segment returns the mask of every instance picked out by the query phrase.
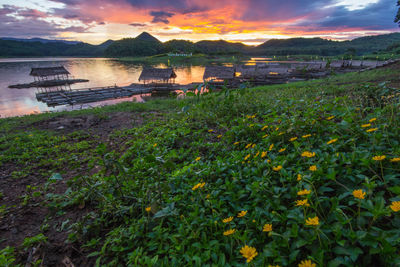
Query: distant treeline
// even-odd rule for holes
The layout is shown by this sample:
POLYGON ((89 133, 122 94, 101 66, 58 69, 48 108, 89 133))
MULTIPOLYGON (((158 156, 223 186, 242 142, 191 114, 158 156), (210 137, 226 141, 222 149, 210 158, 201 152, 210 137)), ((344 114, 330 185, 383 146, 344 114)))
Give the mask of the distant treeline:
POLYGON ((127 38, 117 41, 110 40, 99 45, 92 45, 85 43, 71 43, 60 41, 36 41, 0 39, 0 57, 52 56, 65 56, 122 57, 151 56, 171 52, 198 53, 213 55, 264 55, 268 56, 305 55, 333 56, 342 55, 348 55, 352 56, 383 52, 390 52, 400 54, 400 33, 395 33, 383 35, 362 37, 349 41, 342 42, 316 38, 272 39, 258 46, 248 46, 241 43, 234 43, 221 40, 219 41, 202 41, 195 43, 183 40, 173 40, 162 43, 159 40, 147 33, 143 33, 135 38, 127 38))

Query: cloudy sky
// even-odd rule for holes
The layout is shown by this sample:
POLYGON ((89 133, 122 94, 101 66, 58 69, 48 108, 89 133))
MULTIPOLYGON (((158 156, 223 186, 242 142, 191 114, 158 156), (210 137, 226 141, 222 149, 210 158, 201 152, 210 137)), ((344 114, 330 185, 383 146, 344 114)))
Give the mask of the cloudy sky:
POLYGON ((272 38, 309 37, 320 37, 339 40, 350 39, 361 36, 399 31, 398 26, 393 22, 397 9, 395 0, 231 0, 96 0, 0 0, 0 37, 28 38, 37 37, 56 39, 77 40, 97 44, 109 39, 120 39, 126 37, 134 37, 145 30, 163 41, 172 39, 205 40, 220 40, 240 41, 249 44, 258 44, 272 38))

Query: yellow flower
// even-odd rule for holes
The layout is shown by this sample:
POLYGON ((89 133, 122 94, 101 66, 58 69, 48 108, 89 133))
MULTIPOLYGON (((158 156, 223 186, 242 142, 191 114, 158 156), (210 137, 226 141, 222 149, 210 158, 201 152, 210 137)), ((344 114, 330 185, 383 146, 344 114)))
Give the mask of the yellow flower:
POLYGON ((400 211, 400 201, 394 201, 396 202, 392 202, 392 205, 391 203, 390 207, 394 212, 396 212, 400 211))
POLYGON ((256 144, 254 144, 253 143, 252 148, 255 148, 256 144))
POLYGON ((151 206, 145 208, 146 212, 150 212, 151 210, 151 206))
POLYGON ((270 163, 272 161, 269 159, 268 158, 267 163, 270 163))
POLYGON ((298 174, 297 177, 297 181, 301 181, 302 179, 302 178, 301 174, 298 174))
POLYGON ((318 168, 314 165, 310 166, 309 170, 312 171, 316 171, 317 169, 318 168))
POLYGON ((294 137, 288 140, 291 142, 292 142, 298 139, 297 137, 294 137))
POLYGON ((387 157, 384 155, 380 155, 382 156, 374 156, 372 159, 375 161, 381 161, 385 159, 387 157))
POLYGON ((310 206, 308 202, 308 199, 303 199, 305 200, 296 200, 296 206, 310 206))
POLYGON ((196 161, 200 161, 201 159, 201 157, 198 157, 194 160, 196 161))
POLYGON ((309 226, 318 226, 319 224, 319 219, 317 216, 313 218, 310 218, 306 219, 306 225, 309 226))
POLYGON ((266 134, 261 138, 265 138, 269 136, 270 135, 266 134))
POLYGON ((360 126, 363 128, 367 128, 371 126, 371 124, 364 124, 360 126))
POLYGON ((209 129, 208 132, 210 133, 214 131, 213 129, 209 129))
POLYGON ((315 156, 315 152, 304 151, 301 155, 302 157, 306 157, 311 158, 315 156))
POLYGON ((205 182, 201 183, 199 183, 195 185, 192 189, 194 191, 200 188, 203 188, 205 186, 205 182))
POLYGON ((260 154, 259 150, 254 157, 255 158, 260 154))
POLYGON ((269 148, 269 152, 270 151, 274 148, 274 144, 271 144, 269 148))
POLYGON ((368 132, 373 132, 378 130, 378 128, 372 128, 365 131, 367 132, 370 133, 368 132))
POLYGON ((266 152, 262 152, 261 154, 261 158, 262 158, 266 157, 268 152, 264 151, 266 152))
POLYGON ((252 143, 248 143, 250 144, 247 144, 245 148, 247 149, 251 147, 252 145, 252 143))
POLYGON ((222 220, 223 223, 228 223, 232 221, 233 219, 233 217, 229 217, 222 220))
POLYGON ((361 199, 365 199, 366 192, 365 192, 361 189, 357 189, 359 190, 354 190, 353 193, 352 193, 355 198, 361 199))
POLYGON ((316 264, 314 263, 310 260, 305 260, 301 261, 298 265, 298 267, 316 267, 316 264))
POLYGON ((338 139, 332 139, 326 143, 329 144, 327 145, 334 143, 338 141, 338 139))
POLYGON ((251 155, 252 154, 247 154, 249 155, 246 155, 244 159, 245 161, 249 159, 251 155))
POLYGON ((157 146, 157 143, 156 143, 152 146, 155 147, 157 146))
POLYGON ((393 162, 400 162, 400 157, 396 158, 394 158, 389 161, 393 162))
POLYGON ((279 153, 283 152, 287 149, 285 148, 283 148, 279 150, 279 153))
POLYGON ((235 233, 236 231, 236 229, 230 229, 226 231, 222 234, 225 236, 231 235, 235 233))
POLYGON ((222 134, 221 134, 216 137, 219 139, 222 137, 222 134))
POLYGON ((278 135, 280 136, 286 133, 284 132, 280 132, 278 135))
POLYGON ((260 130, 263 131, 268 128, 268 125, 266 125, 260 130))
POLYGON ((377 120, 377 118, 372 118, 368 121, 371 123, 377 120))
POLYGON ((326 119, 328 120, 333 120, 331 119, 335 118, 335 116, 331 116, 326 119))
POLYGON ((238 217, 240 218, 243 217, 247 214, 247 211, 240 211, 237 216, 238 217))
POLYGON ((306 134, 308 135, 303 135, 302 138, 307 138, 313 136, 310 134, 306 134))
POLYGON ((265 224, 263 227, 263 232, 271 232, 272 230, 272 224, 265 224))
POLYGON ((277 131, 281 128, 277 127, 276 126, 275 131, 277 131))
POLYGON ((248 263, 252 261, 254 257, 256 257, 258 254, 255 248, 254 247, 250 247, 246 245, 245 246, 241 248, 240 252, 245 259, 246 257, 247 263, 248 263))
POLYGON ((239 143, 240 142, 235 142, 234 145, 238 145, 239 143))
POLYGON ((311 191, 306 189, 300 191, 296 194, 300 196, 303 195, 307 195, 311 193, 311 191))
POLYGON ((273 167, 271 168, 275 171, 279 171, 283 168, 280 164, 279 166, 273 167))

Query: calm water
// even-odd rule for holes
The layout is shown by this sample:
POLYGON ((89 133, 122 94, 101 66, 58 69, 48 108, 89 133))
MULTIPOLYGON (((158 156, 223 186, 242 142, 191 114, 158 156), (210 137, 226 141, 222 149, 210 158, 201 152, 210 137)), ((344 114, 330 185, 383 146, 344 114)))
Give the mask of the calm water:
MULTIPOLYGON (((46 67, 63 65, 75 78, 88 79, 90 82, 71 85, 72 89, 117 85, 124 86, 137 82, 143 66, 137 64, 125 63, 110 59, 96 58, 43 58, 37 59, 0 59, 0 117, 16 116, 49 111, 78 109, 108 104, 114 104, 123 101, 143 101, 140 96, 122 99, 93 103, 71 107, 58 107, 52 108, 43 103, 37 101, 35 94, 38 90, 34 88, 26 89, 9 89, 8 86, 12 84, 28 83, 33 81, 33 77, 29 76, 31 68, 38 67, 46 67)), ((177 76, 176 83, 185 84, 193 82, 201 82, 205 68, 201 66, 174 66, 177 76)), ((161 64, 154 67, 167 67, 161 64)))

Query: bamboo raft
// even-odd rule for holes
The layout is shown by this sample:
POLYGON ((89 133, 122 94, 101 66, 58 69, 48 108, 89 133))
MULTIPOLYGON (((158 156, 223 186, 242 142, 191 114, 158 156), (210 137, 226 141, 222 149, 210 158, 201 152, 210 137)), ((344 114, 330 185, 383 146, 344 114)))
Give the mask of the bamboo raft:
POLYGON ((52 87, 66 85, 72 85, 70 84, 89 82, 89 80, 85 79, 71 79, 63 80, 59 79, 61 80, 49 80, 35 81, 30 83, 22 84, 9 85, 9 88, 14 89, 19 89, 43 87, 52 87))
POLYGON ((162 94, 168 94, 177 90, 186 88, 189 89, 193 88, 194 84, 184 85, 172 84, 174 85, 150 85, 132 84, 129 86, 123 87, 115 86, 88 88, 69 90, 59 90, 55 91, 49 90, 38 92, 36 95, 37 100, 45 103, 51 107, 63 105, 72 105, 89 103, 124 98, 131 97, 135 95, 151 94, 155 93, 159 95, 162 94))

